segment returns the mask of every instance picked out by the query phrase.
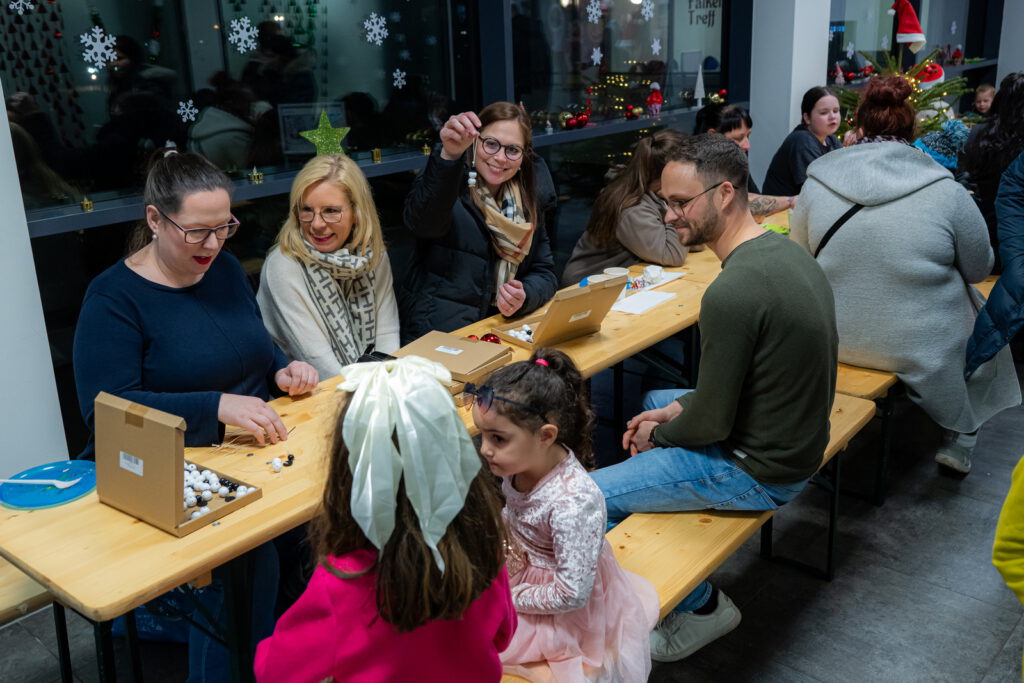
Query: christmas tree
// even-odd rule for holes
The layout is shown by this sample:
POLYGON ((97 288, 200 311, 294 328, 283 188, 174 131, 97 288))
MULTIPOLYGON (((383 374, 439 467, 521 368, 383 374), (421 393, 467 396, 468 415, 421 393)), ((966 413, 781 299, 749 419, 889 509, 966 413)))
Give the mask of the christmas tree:
MULTIPOLYGON (((930 85, 929 76, 936 70, 941 71, 941 67, 933 60, 940 51, 936 49, 920 62, 906 71, 902 70, 899 61, 890 53, 886 53, 884 63, 880 63, 863 51, 858 52, 873 65, 874 71, 870 77, 900 77, 909 81, 913 89, 909 101, 915 111, 917 120, 917 132, 919 136, 928 132, 940 130, 942 123, 953 117, 946 97, 958 97, 974 89, 967 87, 967 81, 963 76, 930 85)), ((854 116, 859 100, 859 90, 837 87, 840 106, 848 113, 847 119, 842 123, 838 132, 840 136, 847 131, 855 127, 854 116)))

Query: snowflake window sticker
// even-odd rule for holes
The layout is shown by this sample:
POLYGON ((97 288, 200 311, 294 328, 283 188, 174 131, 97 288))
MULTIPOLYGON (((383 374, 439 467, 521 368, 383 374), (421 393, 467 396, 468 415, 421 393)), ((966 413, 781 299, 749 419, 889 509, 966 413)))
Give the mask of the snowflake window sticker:
POLYGON ((593 66, 600 66, 603 55, 600 47, 599 46, 592 50, 591 59, 593 66))
POLYGON ((98 26, 94 26, 91 31, 80 35, 80 42, 87 47, 82 54, 83 59, 87 64, 91 64, 97 69, 102 69, 106 64, 115 60, 116 56, 114 49, 116 38, 105 34, 104 30, 98 26))
POLYGON ((654 13, 654 0, 644 0, 641 7, 641 14, 646 21, 650 21, 653 17, 654 13))
POLYGON ((587 6, 586 10, 588 21, 595 24, 599 23, 602 13, 601 11, 600 0, 591 0, 587 6))
POLYGON ((230 22, 230 31, 227 38, 230 43, 234 44, 238 52, 243 54, 256 49, 256 40, 258 32, 257 28, 252 25, 249 17, 243 17, 239 19, 232 19, 230 22))
POLYGON ((660 39, 656 38, 652 41, 650 48, 651 47, 652 54, 656 56, 660 55, 661 50, 661 46, 660 39))
POLYGON ((382 45, 384 39, 388 37, 387 21, 385 17, 379 15, 375 12, 371 12, 369 18, 362 23, 365 30, 365 35, 367 42, 373 43, 378 46, 382 45))
POLYGON ((198 109, 194 105, 193 99, 190 99, 186 101, 179 101, 179 107, 176 113, 180 116, 183 123, 189 121, 196 121, 196 117, 198 113, 198 109))
POLYGON ((15 11, 20 15, 24 14, 25 11, 30 11, 35 9, 35 5, 29 0, 14 0, 10 2, 8 6, 11 11, 15 11))
POLYGON ((402 89, 406 84, 406 73, 396 68, 392 74, 393 80, 393 86, 398 89, 402 89))

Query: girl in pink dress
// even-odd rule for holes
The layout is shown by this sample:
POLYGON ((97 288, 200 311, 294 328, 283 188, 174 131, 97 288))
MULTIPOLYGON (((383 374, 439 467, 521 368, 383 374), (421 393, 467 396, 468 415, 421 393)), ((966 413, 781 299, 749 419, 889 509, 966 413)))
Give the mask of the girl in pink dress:
POLYGON ((504 562, 501 502, 448 392, 437 380, 452 381, 446 369, 419 357, 346 366, 341 389, 354 393, 341 411, 330 451, 325 458, 326 479, 321 508, 311 530, 311 543, 319 563, 303 595, 279 620, 272 636, 259 644, 255 659, 255 678, 262 683, 314 683, 328 680, 373 683, 396 681, 495 683, 503 676, 499 654, 509 643, 517 624, 504 562))
POLYGON ((590 434, 593 418, 581 376, 569 357, 557 350, 541 349, 528 361, 511 364, 495 372, 484 387, 466 386, 476 398, 472 416, 482 435, 481 451, 493 474, 501 476, 506 505, 503 512, 509 536, 507 558, 514 605, 519 617, 518 630, 501 658, 507 671, 532 680, 645 682, 650 672, 649 633, 658 619, 658 597, 651 583, 620 568, 605 537, 606 511, 603 495, 584 469, 591 461, 590 434))

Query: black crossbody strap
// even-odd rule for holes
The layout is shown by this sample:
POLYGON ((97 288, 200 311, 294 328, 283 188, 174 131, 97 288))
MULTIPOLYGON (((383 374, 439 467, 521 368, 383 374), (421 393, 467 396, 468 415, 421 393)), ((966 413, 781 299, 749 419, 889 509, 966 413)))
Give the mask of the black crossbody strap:
POLYGON ((864 205, 858 204, 854 204, 851 208, 844 213, 830 228, 825 234, 814 252, 814 258, 816 259, 821 251, 824 247, 843 224, 848 221, 851 217, 864 207, 864 205))

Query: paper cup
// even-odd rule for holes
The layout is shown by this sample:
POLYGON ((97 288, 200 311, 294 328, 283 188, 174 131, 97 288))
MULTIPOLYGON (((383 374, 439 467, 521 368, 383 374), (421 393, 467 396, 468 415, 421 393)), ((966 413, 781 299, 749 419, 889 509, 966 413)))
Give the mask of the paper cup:
POLYGON ((611 279, 614 276, 603 273, 599 274, 591 275, 586 278, 585 279, 588 285, 597 283, 611 279))
POLYGON ((645 267, 643 273, 646 280, 653 284, 657 284, 662 278, 664 274, 664 271, 662 267, 658 265, 650 265, 645 267))

